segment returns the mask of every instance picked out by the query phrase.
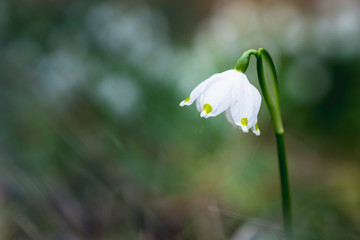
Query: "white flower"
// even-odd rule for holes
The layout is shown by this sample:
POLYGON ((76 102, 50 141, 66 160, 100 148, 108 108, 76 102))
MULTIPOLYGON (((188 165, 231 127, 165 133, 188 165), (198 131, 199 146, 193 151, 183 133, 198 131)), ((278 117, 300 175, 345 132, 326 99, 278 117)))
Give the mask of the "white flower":
POLYGON ((257 122, 257 117, 261 103, 261 96, 259 92, 248 80, 245 74, 233 69, 224 72, 215 74, 199 84, 191 93, 189 97, 180 103, 180 106, 189 106, 196 100, 196 105, 199 112, 201 112, 200 116, 205 118, 217 116, 218 115, 225 111, 229 122, 241 128, 243 132, 248 132, 250 128, 257 137, 260 133, 257 122))

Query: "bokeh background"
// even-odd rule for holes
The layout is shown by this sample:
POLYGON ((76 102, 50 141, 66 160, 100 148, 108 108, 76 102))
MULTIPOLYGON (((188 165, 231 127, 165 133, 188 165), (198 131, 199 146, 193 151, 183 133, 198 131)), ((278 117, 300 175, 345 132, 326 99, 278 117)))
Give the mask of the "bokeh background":
MULTIPOLYGON (((272 55, 278 71, 293 200, 295 239, 360 239, 360 2, 356 0, 261 1, 187 0, 109 1, 71 0, 0 0, 0 239, 65 240, 108 240, 121 239, 158 240, 173 239, 220 240, 281 239, 281 208, 278 169, 273 130, 265 104, 261 108, 258 122, 263 135, 245 134, 229 125, 224 116, 202 120, 194 106, 182 109, 178 105, 196 85, 214 73, 232 68, 238 57, 247 49, 265 47, 272 55)), ((248 70, 248 78, 258 87, 254 58, 248 70)))

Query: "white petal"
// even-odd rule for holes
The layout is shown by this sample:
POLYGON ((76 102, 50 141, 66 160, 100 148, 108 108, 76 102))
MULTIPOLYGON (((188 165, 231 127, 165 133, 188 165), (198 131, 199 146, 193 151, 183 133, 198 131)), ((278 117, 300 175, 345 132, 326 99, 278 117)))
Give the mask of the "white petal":
MULTIPOLYGON (((204 103, 205 105, 204 100, 205 94, 199 94, 201 95, 197 98, 196 103, 196 105, 198 112, 202 112, 204 107, 204 103)), ((210 88, 210 85, 214 84, 213 83, 208 85, 210 88)), ((222 80, 220 79, 219 79, 220 81, 222 80)))
POLYGON ((202 82, 197 86, 195 88, 190 94, 189 98, 185 100, 184 100, 179 104, 181 107, 184 106, 188 106, 192 104, 206 88, 207 86, 218 78, 219 74, 217 73, 215 74, 214 74, 207 79, 202 82))
POLYGON ((233 102, 230 108, 231 110, 232 117, 234 122, 237 126, 241 127, 244 132, 248 132, 248 129, 247 125, 245 125, 241 124, 241 120, 245 117, 248 123, 250 113, 248 113, 253 111, 251 103, 252 98, 251 97, 251 93, 249 90, 249 86, 244 81, 240 81, 240 83, 236 85, 233 89, 232 93, 233 97, 233 98, 237 100, 233 102))
POLYGON ((235 125, 234 121, 231 114, 231 111, 230 106, 225 112, 226 118, 228 121, 230 123, 234 125, 235 125))
POLYGON ((250 127, 254 127, 254 126, 257 122, 257 117, 260 109, 261 103, 261 96, 258 90, 252 85, 251 85, 253 100, 253 110, 252 115, 250 120, 249 118, 249 125, 250 127))
POLYGON ((212 109, 210 112, 206 112, 201 114, 202 117, 213 117, 218 115, 228 109, 232 101, 231 96, 231 91, 233 84, 237 79, 234 79, 230 77, 223 78, 220 74, 218 81, 215 81, 210 85, 206 88, 206 90, 199 96, 197 106, 200 111, 204 110, 206 104, 210 105, 212 109))
POLYGON ((208 118, 209 117, 205 110, 201 112, 200 116, 206 118, 208 118))
POLYGON ((248 129, 253 127, 257 120, 257 116, 260 106, 261 100, 261 96, 257 89, 249 82, 245 75, 243 75, 239 85, 237 83, 232 92, 234 100, 232 104, 230 109, 231 111, 232 117, 236 125, 240 127, 244 132, 248 132, 248 129))
POLYGON ((260 134, 260 130, 258 126, 256 126, 257 124, 257 120, 256 118, 256 122, 252 128, 252 132, 257 136, 261 135, 260 134))
POLYGON ((259 129, 257 131, 253 130, 253 132, 256 136, 260 136, 261 133, 259 129))

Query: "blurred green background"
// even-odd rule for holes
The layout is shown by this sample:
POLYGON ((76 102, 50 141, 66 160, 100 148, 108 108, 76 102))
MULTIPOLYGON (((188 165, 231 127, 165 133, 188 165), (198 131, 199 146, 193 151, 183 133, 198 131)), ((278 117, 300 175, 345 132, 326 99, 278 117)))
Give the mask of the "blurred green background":
MULTIPOLYGON (((271 1, 170 0, 126 1, 54 0, 0 0, 0 239, 65 240, 106 240, 121 239, 158 240, 173 239, 220 240, 281 239, 281 207, 277 159, 273 131, 266 107, 263 102, 259 116, 259 126, 263 135, 245 134, 229 125, 224 116, 202 120, 194 106, 182 109, 178 105, 196 85, 214 73, 232 68, 236 60, 246 49, 264 47, 272 54, 278 71, 293 200, 295 239, 360 239, 360 2, 355 0, 271 1)), ((248 70, 248 78, 258 87, 254 58, 248 70)))

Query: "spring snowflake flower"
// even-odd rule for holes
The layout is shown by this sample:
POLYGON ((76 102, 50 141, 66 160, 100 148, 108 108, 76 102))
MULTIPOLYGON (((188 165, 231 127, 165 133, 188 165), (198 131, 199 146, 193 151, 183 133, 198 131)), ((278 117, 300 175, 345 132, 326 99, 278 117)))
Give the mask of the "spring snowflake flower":
POLYGON ((191 93, 189 97, 181 102, 179 106, 189 106, 196 100, 197 111, 201 112, 200 116, 205 118, 214 117, 224 112, 229 122, 241 128, 243 132, 248 132, 250 128, 254 134, 258 136, 260 135, 260 131, 258 127, 257 118, 261 103, 261 96, 258 90, 250 83, 245 74, 233 69, 224 72, 215 74, 199 84, 191 93))

